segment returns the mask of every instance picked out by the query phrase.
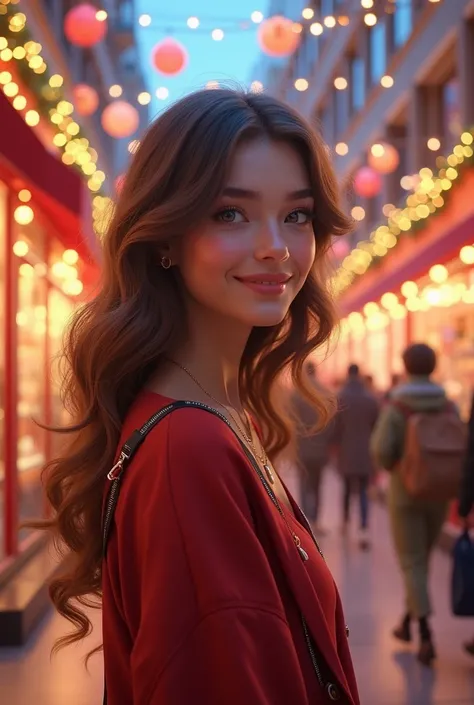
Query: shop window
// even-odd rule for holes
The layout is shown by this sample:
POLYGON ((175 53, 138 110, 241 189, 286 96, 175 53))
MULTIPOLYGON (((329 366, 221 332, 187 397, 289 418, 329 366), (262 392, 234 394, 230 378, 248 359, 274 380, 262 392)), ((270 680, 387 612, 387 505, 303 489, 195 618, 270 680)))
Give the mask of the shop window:
POLYGON ((363 59, 358 56, 353 56, 350 62, 350 95, 351 109, 353 112, 357 112, 363 108, 365 100, 365 64, 363 59))
POLYGON ((385 73, 387 60, 386 53, 386 28, 384 23, 380 22, 370 29, 370 74, 372 83, 377 83, 385 73))
POLYGON ((413 22, 413 5, 412 0, 404 0, 400 3, 397 3, 393 17, 393 43, 396 49, 404 45, 412 32, 413 22))
POLYGON ((5 252, 7 216, 7 190, 4 184, 0 182, 0 339, 2 343, 0 346, 0 561, 4 556, 4 533, 5 529, 4 522, 4 490, 5 476, 4 453, 4 414, 5 410, 4 401, 5 367, 5 348, 4 344, 5 316, 5 267, 6 261, 5 252))
MULTIPOLYGON (((53 426, 64 427, 70 424, 71 420, 69 415, 62 403, 61 398, 62 363, 61 356, 63 338, 64 332, 74 308, 72 301, 55 288, 51 287, 48 294, 48 326, 51 388, 51 422, 53 426)), ((64 442, 69 439, 59 433, 51 434, 51 457, 56 457, 60 452, 64 442)))
POLYGON ((442 109, 443 131, 443 151, 446 153, 450 152, 452 148, 458 141, 463 128, 461 118, 460 91, 460 84, 457 77, 454 77, 445 83, 442 89, 442 109))
MULTIPOLYGON (((40 478, 41 471, 46 460, 46 433, 36 422, 44 423, 46 419, 47 376, 46 371, 46 289, 47 285, 43 263, 34 250, 29 251, 29 261, 20 262, 18 270, 18 305, 16 318, 17 336, 18 401, 17 406, 18 425, 17 464, 19 495, 19 522, 43 516, 43 495, 40 478)), ((29 239, 40 243, 45 235, 33 223, 28 229, 31 233, 29 239)), ((30 530, 21 530, 20 539, 24 538, 30 530)), ((24 233, 18 232, 15 239, 25 239, 24 233)))

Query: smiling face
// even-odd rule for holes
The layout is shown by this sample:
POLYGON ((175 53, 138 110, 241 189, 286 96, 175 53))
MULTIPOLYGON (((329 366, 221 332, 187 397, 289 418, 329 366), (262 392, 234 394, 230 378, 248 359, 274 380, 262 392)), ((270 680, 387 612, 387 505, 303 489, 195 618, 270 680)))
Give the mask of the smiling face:
POLYGON ((314 262, 315 244, 312 220, 314 204, 309 176, 297 151, 287 143, 257 139, 240 144, 236 151, 227 181, 217 202, 206 220, 186 234, 178 248, 170 252, 173 262, 178 267, 186 291, 191 318, 209 313, 247 327, 277 325, 284 319, 295 297, 302 287, 314 262))

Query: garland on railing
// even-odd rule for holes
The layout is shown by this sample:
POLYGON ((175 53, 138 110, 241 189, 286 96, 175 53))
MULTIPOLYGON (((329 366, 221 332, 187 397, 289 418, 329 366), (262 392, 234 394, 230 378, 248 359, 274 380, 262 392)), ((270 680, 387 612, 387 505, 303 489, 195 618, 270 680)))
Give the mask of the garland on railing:
POLYGON ((445 158, 438 157, 443 162, 435 175, 430 168, 422 168, 419 173, 419 181, 413 193, 408 194, 404 208, 393 208, 385 222, 372 231, 368 240, 361 241, 342 262, 333 279, 334 290, 337 295, 341 294, 359 277, 378 264, 398 243, 402 237, 412 235, 424 228, 434 215, 442 211, 445 206, 454 183, 461 178, 463 170, 474 163, 474 127, 470 130, 463 132, 458 143, 453 149, 451 154, 445 158))

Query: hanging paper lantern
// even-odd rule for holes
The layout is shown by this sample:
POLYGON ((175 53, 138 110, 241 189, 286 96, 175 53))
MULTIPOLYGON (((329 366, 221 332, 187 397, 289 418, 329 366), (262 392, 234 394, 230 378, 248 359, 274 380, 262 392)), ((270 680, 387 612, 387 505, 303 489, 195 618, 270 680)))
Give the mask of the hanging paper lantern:
POLYGON ((86 84, 78 84, 73 89, 73 97, 75 108, 78 114, 82 116, 90 116, 97 110, 99 103, 99 97, 97 91, 92 87, 86 84))
POLYGON ((341 237, 333 242, 332 247, 332 251, 334 256, 339 260, 341 260, 349 254, 349 244, 347 239, 341 237))
POLYGON ((153 68, 163 75, 176 75, 183 71, 187 64, 188 60, 188 54, 185 48, 179 42, 172 38, 167 38, 157 44, 152 51, 151 58, 153 68))
POLYGON ((385 143, 379 143, 374 145, 369 152, 368 159, 369 166, 382 174, 389 174, 393 172, 397 169, 400 160, 398 152, 392 145, 385 143))
POLYGON ((354 180, 354 189, 357 195, 364 198, 372 198, 380 192, 382 187, 382 180, 380 174, 370 167, 362 167, 356 172, 354 180))
POLYGON ((126 101, 118 100, 109 104, 104 110, 102 114, 101 121, 103 129, 111 136, 119 139, 131 136, 137 129, 139 125, 139 114, 135 107, 126 101))
POLYGON ((300 43, 301 35, 299 31, 299 25, 295 24, 292 20, 282 16, 274 16, 265 20, 259 25, 257 37, 260 46, 263 52, 270 56, 277 57, 283 57, 290 56, 296 49, 300 43))
POLYGON ((105 37, 107 30, 107 24, 106 20, 97 20, 97 8, 90 4, 86 3, 80 3, 66 13, 64 21, 64 33, 71 44, 82 47, 90 47, 98 43, 105 37))

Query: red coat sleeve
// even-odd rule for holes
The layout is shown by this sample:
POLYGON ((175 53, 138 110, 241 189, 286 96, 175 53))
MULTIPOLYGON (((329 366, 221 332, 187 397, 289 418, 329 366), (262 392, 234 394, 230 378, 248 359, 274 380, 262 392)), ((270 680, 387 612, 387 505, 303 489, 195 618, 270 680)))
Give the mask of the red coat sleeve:
MULTIPOLYGON (((135 562, 139 585, 134 588, 140 599, 136 631, 133 635, 132 670, 134 705, 189 705, 194 702, 210 705, 307 705, 305 684, 279 592, 265 553, 255 531, 251 504, 255 491, 255 480, 235 438, 221 421, 200 411, 187 409, 173 414, 166 425, 166 462, 162 473, 153 473, 152 459, 156 449, 150 436, 146 457, 141 460, 148 465, 140 481, 140 467, 135 473, 135 489, 129 492, 127 511, 135 516, 136 534, 140 539, 135 562)), ((160 456, 164 449, 163 429, 160 433, 160 456)))

